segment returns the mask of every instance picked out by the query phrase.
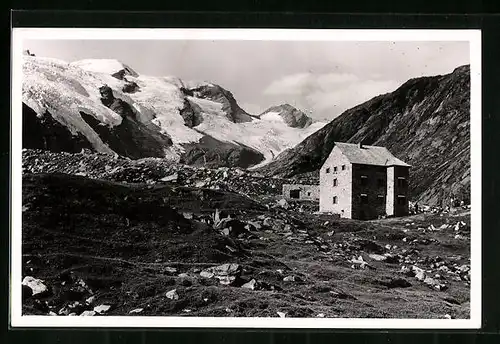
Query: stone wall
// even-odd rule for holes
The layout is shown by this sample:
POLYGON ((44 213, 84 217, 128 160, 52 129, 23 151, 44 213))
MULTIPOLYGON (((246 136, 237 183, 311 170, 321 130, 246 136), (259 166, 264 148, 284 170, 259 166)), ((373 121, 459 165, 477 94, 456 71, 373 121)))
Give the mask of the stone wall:
POLYGON ((287 199, 291 199, 296 198, 294 199, 309 200, 318 200, 320 192, 320 185, 291 184, 283 184, 282 189, 282 193, 283 197, 287 199), (298 191, 299 196, 298 198, 292 197, 291 192, 293 193, 293 191, 298 191))

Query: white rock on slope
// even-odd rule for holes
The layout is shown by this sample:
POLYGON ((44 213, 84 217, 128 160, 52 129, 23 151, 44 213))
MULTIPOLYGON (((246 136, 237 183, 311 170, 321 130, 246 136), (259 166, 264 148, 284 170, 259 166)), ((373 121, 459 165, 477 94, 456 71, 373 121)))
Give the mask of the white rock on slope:
POLYGON ((22 285, 26 285, 27 286, 32 290, 32 295, 34 296, 35 295, 44 293, 48 291, 48 287, 43 283, 44 281, 40 279, 37 279, 31 276, 27 276, 22 280, 22 285))

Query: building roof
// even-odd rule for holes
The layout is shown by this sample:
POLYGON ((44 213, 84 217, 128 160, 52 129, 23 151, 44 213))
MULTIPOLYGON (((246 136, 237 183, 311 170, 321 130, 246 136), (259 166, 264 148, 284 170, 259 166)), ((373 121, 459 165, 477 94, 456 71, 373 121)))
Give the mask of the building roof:
POLYGON ((388 149, 384 147, 376 146, 362 145, 362 149, 358 144, 335 142, 335 147, 338 147, 340 150, 349 161, 354 164, 361 164, 383 166, 399 166, 410 167, 410 165, 392 155, 388 149))

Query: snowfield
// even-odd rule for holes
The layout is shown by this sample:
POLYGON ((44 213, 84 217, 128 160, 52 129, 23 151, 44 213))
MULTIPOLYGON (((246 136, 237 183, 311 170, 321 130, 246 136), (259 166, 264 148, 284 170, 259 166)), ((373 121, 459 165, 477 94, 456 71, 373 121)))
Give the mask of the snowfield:
POLYGON ((53 115, 54 119, 68 127, 73 134, 82 133, 98 152, 113 152, 82 118, 80 112, 91 115, 103 124, 111 127, 121 125, 122 117, 102 104, 99 88, 105 84, 113 90, 114 96, 130 104, 136 112, 138 120, 146 124, 154 123, 160 132, 166 134, 172 139, 173 145, 165 148, 165 155, 179 157, 184 150, 182 145, 188 143, 197 143, 205 134, 221 141, 244 145, 256 149, 266 157, 260 166, 269 162, 283 150, 293 147, 309 135, 323 127, 326 123, 315 123, 304 129, 288 127, 278 113, 267 113, 259 119, 244 123, 235 123, 230 121, 222 109, 222 104, 210 100, 187 96, 182 92, 181 88, 190 88, 209 83, 197 81, 184 81, 174 76, 156 77, 140 75, 128 66, 116 60, 110 59, 89 59, 68 63, 57 59, 29 56, 24 56, 23 67, 24 74, 22 96, 23 102, 40 115, 48 111, 53 115), (180 112, 188 101, 198 106, 202 117, 202 123, 192 129, 186 126, 180 112), (122 88, 128 83, 138 84, 137 92, 123 93, 122 88), (111 75, 120 72, 125 77, 121 81, 111 75))

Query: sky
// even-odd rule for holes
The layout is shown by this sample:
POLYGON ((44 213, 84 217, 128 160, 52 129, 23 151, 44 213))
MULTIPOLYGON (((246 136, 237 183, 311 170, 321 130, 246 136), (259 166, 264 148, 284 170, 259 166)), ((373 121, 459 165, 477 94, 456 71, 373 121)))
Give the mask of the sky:
POLYGON ((140 74, 154 76, 175 76, 185 80, 206 81, 217 84, 232 92, 239 105, 251 114, 260 114, 271 106, 288 103, 305 112, 315 120, 330 121, 348 109, 381 94, 392 92, 409 79, 422 76, 440 75, 452 72, 456 67, 470 63, 469 42, 414 42, 306 41, 267 41, 156 40, 26 40, 22 46, 38 56, 59 58, 68 62, 90 58, 108 58, 120 60, 140 74))

